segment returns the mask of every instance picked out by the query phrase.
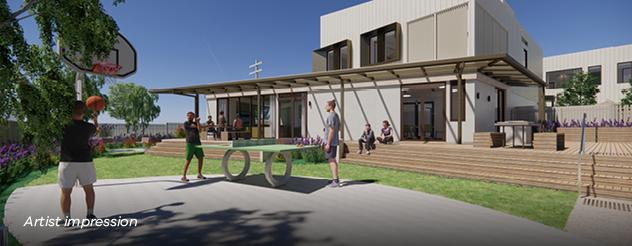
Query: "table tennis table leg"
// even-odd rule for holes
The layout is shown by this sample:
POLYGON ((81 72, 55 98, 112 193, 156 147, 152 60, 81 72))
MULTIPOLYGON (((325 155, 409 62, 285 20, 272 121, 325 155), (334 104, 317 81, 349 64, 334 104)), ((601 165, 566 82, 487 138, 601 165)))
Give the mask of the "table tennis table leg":
POLYGON ((277 152, 263 152, 263 156, 265 164, 265 168, 264 172, 266 179, 272 187, 277 187, 286 184, 291 176, 292 162, 291 155, 289 151, 280 152, 284 157, 286 164, 286 168, 284 176, 280 178, 274 178, 272 171, 272 167, 274 156, 277 152))
POLYGON ((250 157, 248 152, 246 151, 240 150, 240 151, 244 158, 244 166, 241 172, 237 175, 233 175, 229 170, 228 163, 231 155, 236 151, 234 150, 226 150, 223 158, 222 161, 221 165, 225 176, 228 180, 233 181, 244 179, 245 177, 248 173, 250 166, 250 157))

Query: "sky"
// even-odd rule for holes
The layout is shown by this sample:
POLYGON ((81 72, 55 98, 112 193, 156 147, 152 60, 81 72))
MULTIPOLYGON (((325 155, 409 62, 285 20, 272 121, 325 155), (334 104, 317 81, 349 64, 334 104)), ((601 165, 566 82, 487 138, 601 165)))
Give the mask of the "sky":
MULTIPOLYGON (((134 82, 149 88, 162 88, 247 79, 251 78, 249 65, 259 58, 263 61, 261 77, 266 77, 311 72, 311 52, 319 47, 319 16, 361 3, 367 0, 247 0, 205 1, 129 0, 118 6, 112 6, 112 0, 102 0, 105 9, 116 21, 122 34, 130 41, 137 51, 138 67, 135 74, 118 82, 134 82)), ((632 43, 632 34, 629 27, 632 4, 631 0, 507 0, 512 7, 518 20, 527 31, 539 44, 547 56, 632 43)), ((158 103, 161 108, 161 114, 154 122, 159 123, 184 121, 186 111, 193 111, 193 98, 171 95, 161 95, 158 103)), ((20 21, 28 42, 39 43, 38 32, 33 18, 20 21)), ((122 122, 108 116, 106 111, 99 122, 122 122)), ((8 0, 13 11, 21 4, 22 0, 8 0)), ((205 100, 200 100, 200 112, 206 112, 205 100)), ((102 89, 107 94, 109 84, 102 89)))

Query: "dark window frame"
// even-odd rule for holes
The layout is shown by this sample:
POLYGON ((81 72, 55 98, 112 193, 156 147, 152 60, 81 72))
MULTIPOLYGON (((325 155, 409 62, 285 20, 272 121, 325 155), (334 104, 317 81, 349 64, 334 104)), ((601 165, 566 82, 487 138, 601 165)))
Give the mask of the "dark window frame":
POLYGON ((601 85, 602 81, 602 66, 600 65, 592 65, 594 66, 589 66, 587 69, 587 73, 590 74, 592 74, 596 79, 595 83, 598 85, 601 85), (597 72, 595 71, 590 71, 598 68, 598 72, 599 76, 595 75, 597 72))
POLYGON ((576 68, 566 69, 551 71, 546 72, 545 77, 546 77, 547 89, 564 89, 563 85, 565 82, 564 80, 563 83, 556 83, 550 80, 552 79, 549 77, 555 73, 568 72, 575 72, 575 74, 584 72, 582 71, 584 70, 580 67, 576 68))
POLYGON ((380 65, 397 61, 401 60, 402 54, 402 41, 401 26, 399 23, 395 22, 393 23, 365 33, 361 34, 361 66, 371 66, 380 65), (395 42, 394 40, 395 48, 395 52, 392 58, 387 59, 386 52, 386 34, 394 31, 395 42), (377 53, 376 62, 372 62, 371 49, 371 38, 377 37, 377 53))
POLYGON ((623 62, 617 63, 617 83, 619 84, 623 84, 628 83, 630 79, 626 80, 624 78, 624 72, 625 70, 629 70, 631 75, 630 78, 632 78, 632 61, 627 61, 629 62, 623 62), (621 68, 621 66, 626 66, 624 65, 628 65, 629 66, 625 68, 621 68))
POLYGON ((339 42, 338 42, 319 49, 314 51, 314 53, 318 54, 324 57, 325 61, 325 71, 329 71, 343 69, 352 68, 352 46, 350 40, 344 40, 339 42), (341 63, 341 48, 347 47, 347 62, 344 67, 341 63), (330 66, 328 56, 329 52, 333 52, 333 62, 335 63, 330 66))
POLYGON ((528 51, 527 49, 523 49, 524 55, 524 60, 525 68, 528 68, 528 51))

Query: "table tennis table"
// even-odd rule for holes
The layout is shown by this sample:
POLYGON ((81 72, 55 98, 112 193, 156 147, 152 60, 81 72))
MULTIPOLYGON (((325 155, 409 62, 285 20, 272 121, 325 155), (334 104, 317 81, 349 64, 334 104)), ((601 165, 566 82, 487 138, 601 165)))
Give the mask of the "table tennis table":
POLYGON ((229 145, 210 145, 199 145, 198 148, 219 149, 225 150, 221 165, 223 171, 226 178, 230 181, 237 181, 245 178, 248 173, 250 166, 250 156, 248 151, 257 151, 262 153, 263 160, 265 165, 264 172, 266 179, 272 187, 277 187, 286 184, 291 176, 292 164, 292 158, 291 151, 297 150, 317 148, 320 146, 314 145, 299 146, 286 144, 271 144, 263 145, 241 146, 234 147, 229 145), (236 175, 234 175, 230 172, 228 162, 231 155, 235 152, 240 152, 244 158, 244 166, 240 173, 236 175), (274 156, 279 153, 282 154, 286 163, 286 167, 285 174, 280 178, 275 178, 272 173, 272 167, 274 156))

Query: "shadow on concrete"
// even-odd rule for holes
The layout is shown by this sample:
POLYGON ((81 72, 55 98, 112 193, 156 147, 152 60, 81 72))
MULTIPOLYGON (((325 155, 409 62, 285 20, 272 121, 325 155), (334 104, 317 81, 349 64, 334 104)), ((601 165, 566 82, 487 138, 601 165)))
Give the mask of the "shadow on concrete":
MULTIPOLYGON (((245 179, 237 181, 233 181, 236 183, 261 187, 279 190, 295 192, 306 194, 312 193, 325 187, 329 184, 327 179, 314 178, 300 177, 294 176, 290 178, 287 184, 280 186, 275 188, 270 186, 270 185, 263 174, 258 174, 256 175, 248 175, 245 179)), ((275 178, 281 178, 281 176, 274 175, 275 178)))
POLYGON ((379 181, 375 179, 365 179, 363 180, 357 180, 345 181, 341 182, 342 187, 350 186, 355 185, 362 185, 374 183, 379 181))
POLYGON ((223 181, 227 180, 226 179, 225 177, 212 177, 202 180, 194 180, 187 182, 189 183, 177 182, 181 184, 180 185, 174 186, 167 189, 168 190, 178 190, 182 189, 193 188, 218 182, 223 181))
POLYGON ((179 202, 133 213, 114 215, 109 218, 137 218, 139 222, 138 227, 79 229, 61 235, 44 243, 48 245, 119 244, 136 245, 184 245, 188 244, 197 245, 286 245, 307 244, 320 245, 324 244, 335 245, 333 237, 315 238, 309 238, 297 235, 297 225, 305 222, 310 211, 286 211, 268 212, 257 210, 242 210, 238 208, 230 208, 223 210, 197 214, 186 218, 173 219, 178 213, 163 209, 170 206, 179 206, 184 203, 179 202))
POLYGON ((148 180, 144 181, 137 181, 127 182, 113 183, 99 184, 95 184, 94 187, 106 187, 111 186, 130 185, 138 184, 155 183, 160 183, 164 182, 175 183, 182 183, 181 181, 177 180, 148 180))

